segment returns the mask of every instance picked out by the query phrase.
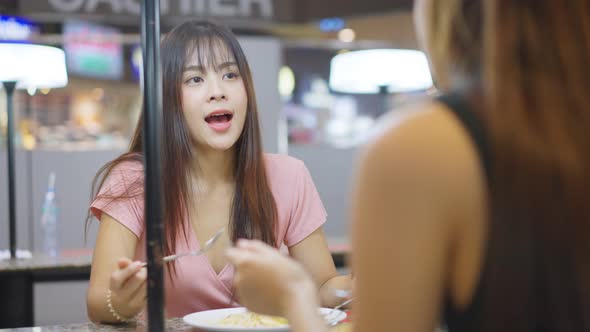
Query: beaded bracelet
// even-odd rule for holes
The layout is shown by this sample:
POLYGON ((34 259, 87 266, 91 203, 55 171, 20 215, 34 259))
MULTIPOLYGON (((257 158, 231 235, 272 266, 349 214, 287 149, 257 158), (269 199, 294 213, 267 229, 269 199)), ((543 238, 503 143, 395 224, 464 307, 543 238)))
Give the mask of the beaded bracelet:
POLYGON ((112 293, 111 289, 108 289, 107 296, 107 305, 110 312, 118 321, 125 323, 130 323, 136 320, 136 319, 139 314, 131 318, 125 318, 118 313, 114 308, 112 304, 111 297, 112 299, 112 293))

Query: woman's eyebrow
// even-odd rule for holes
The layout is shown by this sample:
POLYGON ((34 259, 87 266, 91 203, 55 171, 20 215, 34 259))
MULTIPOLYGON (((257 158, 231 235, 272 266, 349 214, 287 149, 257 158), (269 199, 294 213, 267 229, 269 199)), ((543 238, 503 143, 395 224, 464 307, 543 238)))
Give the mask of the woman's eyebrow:
POLYGON ((204 67, 200 65, 190 65, 184 68, 184 72, 189 71, 196 71, 201 72, 205 71, 204 67))
MULTIPOLYGON (((189 71, 204 72, 206 71, 205 67, 204 67, 200 65, 190 65, 184 68, 184 72, 189 71)), ((228 67, 234 66, 238 65, 233 61, 227 61, 222 63, 217 66, 216 70, 219 71, 228 67)))

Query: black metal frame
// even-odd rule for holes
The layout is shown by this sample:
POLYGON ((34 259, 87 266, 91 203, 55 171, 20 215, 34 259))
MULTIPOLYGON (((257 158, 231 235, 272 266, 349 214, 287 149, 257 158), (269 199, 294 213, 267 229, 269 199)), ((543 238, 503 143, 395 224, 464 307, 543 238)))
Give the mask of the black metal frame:
POLYGON ((16 259, 16 244, 17 240, 16 235, 16 206, 15 183, 15 170, 14 165, 15 161, 14 148, 14 125, 13 102, 14 92, 17 82, 15 81, 3 81, 3 85, 6 92, 7 102, 7 132, 6 136, 7 148, 8 178, 8 193, 9 215, 9 246, 11 259, 16 259))
POLYGON ((149 332, 164 331, 165 322, 164 315, 163 260, 163 235, 161 187, 160 142, 161 133, 160 128, 162 113, 162 89, 160 57, 160 9, 158 0, 143 0, 141 10, 141 21, 143 65, 143 133, 145 184, 145 219, 146 225, 148 273, 147 305, 148 313, 148 328, 149 332))

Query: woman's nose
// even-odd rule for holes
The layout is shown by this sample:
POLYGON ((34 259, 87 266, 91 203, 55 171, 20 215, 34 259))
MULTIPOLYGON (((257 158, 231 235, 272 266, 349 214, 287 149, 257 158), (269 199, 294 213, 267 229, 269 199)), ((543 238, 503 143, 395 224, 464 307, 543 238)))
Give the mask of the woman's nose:
POLYGON ((216 80, 212 80, 211 83, 210 88, 209 101, 217 101, 227 99, 226 94, 225 94, 221 85, 221 82, 217 82, 216 80))
POLYGON ((227 97, 223 94, 212 94, 209 99, 209 101, 214 101, 225 100, 226 98, 227 97))

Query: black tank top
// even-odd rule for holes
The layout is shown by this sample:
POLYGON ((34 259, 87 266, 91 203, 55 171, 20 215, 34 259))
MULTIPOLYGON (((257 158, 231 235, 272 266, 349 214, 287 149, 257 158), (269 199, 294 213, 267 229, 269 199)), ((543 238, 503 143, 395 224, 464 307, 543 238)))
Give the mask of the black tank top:
MULTIPOLYGON (((469 134, 474 143, 488 184, 490 183, 491 173, 491 156, 484 125, 478 117, 476 113, 472 111, 467 99, 461 94, 456 93, 440 96, 437 100, 447 106, 450 111, 457 117, 469 134)), ((448 332, 458 332, 477 331, 482 318, 483 300, 483 292, 486 282, 486 263, 489 253, 485 252, 483 257, 484 261, 483 268, 480 274, 478 282, 470 302, 464 309, 456 309, 451 299, 450 293, 447 290, 444 301, 443 322, 448 332)))

